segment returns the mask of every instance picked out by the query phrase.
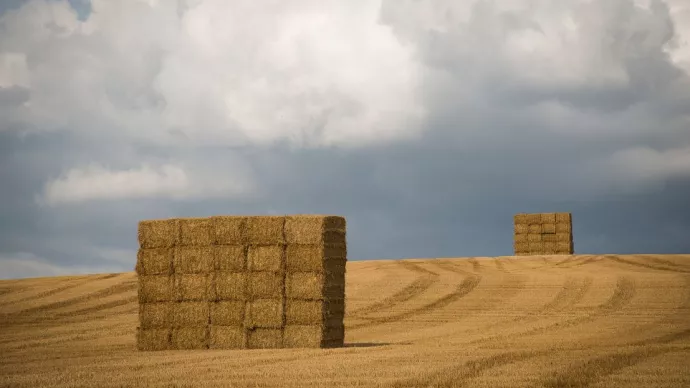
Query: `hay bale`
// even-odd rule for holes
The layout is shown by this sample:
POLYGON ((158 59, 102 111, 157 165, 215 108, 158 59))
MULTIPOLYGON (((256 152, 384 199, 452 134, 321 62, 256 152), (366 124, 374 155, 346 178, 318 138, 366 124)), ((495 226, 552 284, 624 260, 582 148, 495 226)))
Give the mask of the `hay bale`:
POLYGON ((540 224, 530 224, 529 227, 528 232, 531 234, 540 234, 543 232, 542 225, 540 224))
POLYGON ((145 303, 139 304, 139 318, 140 326, 145 329, 152 328, 166 328, 171 326, 173 303, 171 302, 162 302, 160 303, 145 303))
POLYGON ((558 235, 556 234, 542 234, 541 237, 542 241, 545 242, 554 242, 558 241, 557 238, 558 235))
POLYGON ((514 232, 516 235, 519 234, 525 234, 529 233, 529 225, 527 224, 515 224, 514 228, 514 232))
POLYGON ((284 310, 283 299, 258 299, 246 303, 246 308, 244 326, 251 329, 254 328, 275 328, 279 329, 283 326, 284 316, 284 310))
POLYGON ((271 272, 249 272, 248 275, 249 280, 248 285, 248 297, 251 299, 278 298, 282 298, 284 294, 284 277, 282 274, 271 272))
POLYGON ((178 302, 173 304, 172 309, 172 318, 171 323, 173 328, 188 327, 193 327, 207 325, 209 322, 210 310, 208 302, 178 302))
POLYGON ((273 329, 257 328, 255 329, 248 330, 247 335, 247 348, 252 349, 275 349, 282 348, 282 339, 283 335, 281 329, 273 329))
POLYGON ((269 246, 250 246, 248 249, 248 268, 250 271, 281 272, 284 270, 285 245, 271 245, 269 246))
POLYGON ((556 245, 556 251, 560 254, 572 254, 574 253, 574 249, 573 244, 572 242, 557 242, 556 245))
POLYGON ((207 274, 176 274, 173 278, 173 287, 175 300, 180 302, 185 301, 208 301, 216 299, 212 289, 212 283, 207 274))
POLYGON ((238 245, 217 245, 212 247, 213 253, 213 267, 215 271, 230 272, 241 272, 247 270, 246 256, 247 258, 247 250, 246 246, 238 245))
POLYGON ((137 253, 136 273, 140 275, 171 275, 173 271, 173 248, 140 248, 137 253))
POLYGON ((556 213, 556 223, 571 223, 572 221, 572 217, 571 213, 566 213, 556 213))
POLYGON ((165 220, 144 220, 139 222, 138 227, 138 240, 140 248, 170 248, 176 245, 179 237, 179 223, 177 219, 167 219, 165 220))
POLYGON ((290 298, 310 300, 315 300, 331 298, 344 298, 345 288, 345 283, 344 274, 330 273, 299 272, 289 273, 286 277, 286 296, 290 298))
POLYGON ((172 329, 171 336, 171 349, 182 350, 207 349, 209 348, 209 330, 207 326, 198 326, 196 327, 183 327, 172 329))
POLYGON ((332 326, 343 325, 345 310, 345 306, 344 299, 336 300, 301 300, 287 299, 286 306, 285 320, 286 325, 319 325, 332 326))
POLYGON ((180 236, 179 245, 186 246, 208 246, 213 243, 212 232, 213 234, 212 220, 209 218, 185 218, 179 220, 180 236))
POLYGON ((155 275, 140 275, 138 278, 138 295, 139 303, 169 302, 173 300, 172 283, 171 276, 155 275))
POLYGON ((319 348, 342 347, 344 344, 344 326, 330 327, 326 327, 319 325, 289 325, 284 328, 283 343, 283 348, 319 348))
POLYGON ((567 233, 557 233, 555 234, 556 242, 571 242, 572 240, 572 235, 573 234, 565 232, 567 233))
POLYGON ((213 271, 213 249, 211 246, 199 247, 195 246, 191 247, 176 247, 174 251, 173 266, 174 273, 179 274, 207 274, 213 271))
POLYGON ((529 251, 529 247, 528 242, 515 242, 514 245, 514 252, 527 252, 529 251))
POLYGON ((540 215, 542 224, 555 224, 556 222, 556 213, 541 213, 540 215))
POLYGON ((540 234, 528 234, 527 237, 527 242, 539 242, 543 241, 542 235, 540 234))
POLYGON ((528 240, 528 235, 526 234, 514 234, 514 242, 527 242, 528 240))
POLYGON ((344 266, 347 259, 347 248, 345 244, 335 245, 293 245, 287 245, 285 254, 286 268, 287 272, 316 272, 337 271, 340 266, 344 266))
POLYGON ((220 245, 242 245, 247 243, 247 239, 245 233, 247 217, 241 216, 217 216, 215 217, 211 217, 212 226, 213 226, 212 232, 213 244, 220 245))
POLYGON ((534 225, 541 224, 541 214, 539 213, 529 213, 531 214, 526 214, 527 224, 530 225, 534 225))
POLYGON ((245 234, 247 243, 253 245, 275 245, 284 244, 284 230, 285 216, 256 216, 252 217, 248 217, 246 220, 245 234))
POLYGON ((544 250, 544 243, 542 242, 528 242, 528 251, 533 254, 537 253, 542 253, 544 250))
POLYGON ((556 242, 543 242, 543 250, 544 254, 556 254, 556 242))
POLYGON ((245 349, 247 346, 247 341, 246 330, 241 326, 211 326, 210 328, 209 349, 245 349))
POLYGON ((141 351, 159 351, 171 349, 171 329, 167 328, 147 328, 137 327, 136 335, 137 349, 141 351))
POLYGON ((285 226, 285 236, 287 244, 327 244, 332 243, 345 244, 346 222, 345 217, 336 216, 314 215, 296 215, 286 217, 285 226))
POLYGON ((248 296, 247 277, 246 273, 218 272, 212 275, 212 299, 217 300, 247 300, 248 296))
POLYGON ((210 324, 216 326, 240 326, 244 323, 245 305, 245 301, 220 301, 210 304, 210 324))
POLYGON ((519 213, 519 214, 514 215, 514 223, 515 225, 522 224, 528 225, 529 224, 527 214, 523 213, 519 213))
POLYGON ((544 223, 546 224, 542 224, 542 233, 545 234, 555 234, 556 232, 556 224, 552 223, 544 223))
POLYGON ((556 233, 570 233, 572 232, 572 228, 571 224, 567 223, 557 223, 556 226, 556 233))

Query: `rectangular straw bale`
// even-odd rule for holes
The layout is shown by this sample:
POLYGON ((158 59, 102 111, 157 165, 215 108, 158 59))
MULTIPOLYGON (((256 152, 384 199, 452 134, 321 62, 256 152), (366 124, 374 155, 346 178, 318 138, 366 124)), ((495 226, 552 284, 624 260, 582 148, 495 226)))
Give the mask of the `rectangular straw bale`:
POLYGON ((527 237, 527 241, 530 242, 539 242, 543 241, 542 234, 528 234, 527 237))
POLYGON ((556 213, 541 213, 540 215, 542 224, 555 224, 556 222, 556 213))
POLYGON ((544 255, 545 254, 555 254, 556 252, 556 242, 543 242, 544 255))
POLYGON ((514 242, 527 242, 528 240, 527 234, 515 234, 514 237, 514 242))
POLYGON ((572 235, 573 234, 565 232, 567 233, 558 233, 554 236, 556 236, 556 241, 559 242, 570 242, 572 239, 572 235))
POLYGON ((345 304, 343 299, 337 300, 302 300, 286 299, 286 311, 285 315, 286 319, 286 325, 324 325, 328 326, 343 325, 345 309, 345 304))
POLYGON ((169 248, 140 248, 137 253, 136 273, 140 275, 168 275, 172 274, 173 266, 173 249, 169 248))
POLYGON ((573 253, 573 244, 570 242, 557 242, 556 244, 556 248, 557 252, 561 253, 565 252, 571 254, 573 253))
POLYGON ((139 303, 166 302, 173 301, 172 283, 172 279, 170 276, 158 275, 140 275, 138 278, 138 295, 139 303))
POLYGON ((217 245, 243 245, 247 243, 246 233, 246 225, 247 217, 243 216, 216 216, 211 218, 213 227, 212 231, 213 243, 217 245))
POLYGON ((556 224, 552 223, 544 223, 546 224, 542 224, 542 233, 547 234, 555 234, 556 232, 556 224))
POLYGON ((241 326, 210 326, 210 334, 209 349, 243 349, 247 347, 246 329, 241 326))
POLYGON ((176 274, 173 278, 173 287, 176 301, 207 301, 214 300, 215 296, 212 289, 212 283, 209 275, 205 274, 176 274))
POLYGON ((326 327, 319 325, 289 325, 284 328, 283 343, 283 348, 318 348, 341 347, 344 345, 344 326, 332 327, 326 327))
POLYGON ((543 242, 554 242, 558 241, 558 235, 556 234, 542 234, 541 237, 543 242))
POLYGON ((544 248, 544 243, 542 242, 529 242, 528 244, 529 252, 534 253, 539 253, 543 252, 544 248))
POLYGON ((284 310, 283 299, 258 299, 246 303, 245 319, 244 326, 248 328, 280 328, 283 326, 284 310))
POLYGON ((514 227, 514 233, 517 234, 525 234, 529 233, 529 225, 527 224, 515 224, 514 227))
POLYGON ((282 340, 283 334, 281 329, 276 329, 256 328, 247 331, 247 348, 252 349, 275 349, 282 348, 282 340))
POLYGON ((139 304, 139 321, 142 328, 162 328, 171 327, 173 303, 171 302, 161 302, 159 303, 145 303, 139 304))
POLYGON ((213 266, 213 249, 210 245, 205 247, 195 246, 191 247, 187 246, 176 247, 174 251, 173 268, 175 274, 193 274, 208 273, 212 272, 213 266))
POLYGON ((526 215, 528 225, 532 225, 541 224, 541 214, 539 213, 531 213, 526 215))
POLYGON ((178 350, 209 349, 209 330, 207 326, 197 326, 195 327, 183 327, 172 329, 171 336, 171 348, 178 350))
POLYGON ((212 295, 214 300, 244 300, 248 299, 247 274, 245 273, 216 272, 212 277, 213 281, 213 290, 215 295, 212 295))
POLYGON ((556 223, 571 223, 572 221, 572 217, 571 213, 570 213, 564 212, 566 213, 556 213, 556 223))
POLYGON ((246 235, 247 243, 253 245, 276 245, 285 243, 283 229, 284 231, 285 216, 254 216, 246 218, 246 227, 245 231, 246 235))
POLYGON ((528 229, 530 234, 540 234, 543 232, 542 225, 540 224, 531 224, 530 226, 529 224, 529 229, 528 229))
POLYGON ((332 265, 343 265, 347 258, 347 248, 345 244, 335 245, 298 245, 295 244, 286 246, 286 270, 289 272, 325 272, 327 266, 332 265))
POLYGON ((249 280, 248 283, 248 297, 251 299, 276 298, 282 298, 284 294, 284 275, 279 273, 269 272, 249 272, 247 275, 249 280))
POLYGON ((519 214, 514 215, 514 224, 516 225, 523 224, 527 225, 529 224, 527 214, 523 213, 519 213, 519 214))
POLYGON ((312 300, 343 297, 344 293, 345 281, 344 276, 338 276, 338 274, 324 274, 312 272, 296 272, 287 274, 286 281, 286 296, 290 298, 312 300))
POLYGON ((177 219, 167 219, 163 220, 144 220, 139 222, 138 227, 138 241, 141 248, 168 248, 173 247, 177 243, 179 236, 179 223, 177 219))
POLYGON ((284 270, 285 245, 271 245, 269 246, 250 246, 248 249, 248 269, 251 271, 259 271, 274 272, 278 273, 284 270))
POLYGON ((556 224, 556 233, 570 233, 572 232, 572 228, 571 224, 567 223, 560 223, 556 224))
POLYGON ((224 326, 240 326, 244 323, 245 305, 245 301, 220 301, 210 304, 210 321, 211 325, 224 326))
POLYGON ((515 242, 514 245, 514 252, 527 252, 529 251, 529 247, 527 242, 515 242))
POLYGON ((213 234, 212 221, 210 218, 184 218, 179 220, 180 230, 180 238, 179 245, 186 246, 208 246, 213 243, 212 232, 213 234))
POLYGON ((528 251, 515 251, 514 254, 516 256, 529 256, 530 254, 530 252, 528 251))
POLYGON ((137 349, 141 351, 158 351, 171 349, 171 328, 146 328, 138 327, 136 333, 137 349))
POLYGON ((312 215, 296 215, 286 217, 285 226, 285 235, 287 244, 325 244, 334 243, 345 244, 346 222, 345 217, 335 216, 312 215))
POLYGON ((216 271, 231 272, 240 272, 245 271, 247 267, 246 260, 247 250, 246 246, 240 245, 217 245, 212 247, 213 251, 213 266, 216 271))
POLYGON ((209 321, 210 310, 208 302, 178 302, 173 304, 172 311, 172 326, 176 328, 183 327, 198 326, 207 325, 209 321))

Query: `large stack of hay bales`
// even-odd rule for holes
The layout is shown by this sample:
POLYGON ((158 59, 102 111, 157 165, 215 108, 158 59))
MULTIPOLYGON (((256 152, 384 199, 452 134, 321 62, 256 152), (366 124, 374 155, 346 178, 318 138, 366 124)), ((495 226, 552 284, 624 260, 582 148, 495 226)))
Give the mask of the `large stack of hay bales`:
POLYGON ((533 213, 531 214, 521 213, 514 216, 514 252, 516 256, 537 255, 570 254, 574 254, 574 249, 572 229, 572 218, 571 213, 533 213))
POLYGON ((344 218, 336 216, 297 215, 293 216, 221 216, 205 218, 140 221, 138 233, 140 248, 138 253, 136 271, 139 277, 140 324, 137 330, 137 346, 141 350, 190 349, 241 349, 252 348, 337 347, 343 345, 344 335, 346 240, 346 223, 344 218))

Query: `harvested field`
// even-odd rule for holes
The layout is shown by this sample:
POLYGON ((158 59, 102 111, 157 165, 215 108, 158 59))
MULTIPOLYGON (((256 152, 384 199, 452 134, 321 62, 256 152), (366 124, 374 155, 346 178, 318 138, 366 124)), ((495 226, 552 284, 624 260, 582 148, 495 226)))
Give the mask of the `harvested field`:
MULTIPOLYGON (((290 387, 350 386, 365 387, 690 387, 690 255, 557 255, 488 258, 361 261, 347 263, 345 311, 345 347, 330 349, 212 349, 217 346, 271 347, 280 340, 280 331, 271 328, 273 318, 271 301, 259 302, 247 318, 258 326, 246 336, 238 328, 239 321, 215 322, 209 330, 196 326, 195 316, 214 316, 214 311, 241 308, 237 301, 216 302, 208 313, 193 302, 163 301, 168 277, 151 273, 147 286, 152 298, 145 306, 147 318, 156 323, 169 314, 184 327, 172 329, 153 329, 137 334, 139 308, 135 273, 0 281, 0 387, 119 387, 123 386, 290 387), (208 342, 209 350, 138 352, 136 335, 144 336, 146 345, 155 348, 167 341, 171 348, 185 348, 208 342)), ((289 306, 292 323, 285 332, 295 344, 311 341, 321 329, 310 324, 320 311, 314 303, 302 302, 289 306)), ((150 249, 168 248, 170 231, 157 229, 150 249)), ((209 240, 203 225, 190 225, 188 230, 201 231, 197 241, 209 240)), ((165 266, 152 266, 152 272, 164 272, 165 266)), ((324 342, 328 340, 331 330, 323 333, 324 342)), ((274 238, 267 234, 251 238, 274 238)))

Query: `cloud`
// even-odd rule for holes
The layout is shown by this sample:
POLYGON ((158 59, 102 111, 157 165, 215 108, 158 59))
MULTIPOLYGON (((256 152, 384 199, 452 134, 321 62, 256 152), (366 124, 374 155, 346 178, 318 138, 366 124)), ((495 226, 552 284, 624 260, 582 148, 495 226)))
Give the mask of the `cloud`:
POLYGON ((249 194, 253 189, 251 182, 242 177, 224 181, 218 180, 209 175, 191 175, 184 168, 174 165, 164 165, 156 167, 144 165, 138 168, 125 170, 110 170, 100 165, 91 165, 86 167, 71 169, 61 176, 46 183, 41 201, 46 204, 51 205, 92 200, 132 199, 151 198, 190 199, 243 196, 249 194))

